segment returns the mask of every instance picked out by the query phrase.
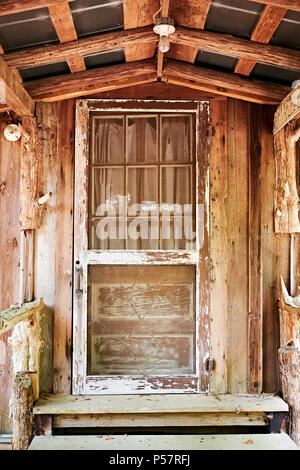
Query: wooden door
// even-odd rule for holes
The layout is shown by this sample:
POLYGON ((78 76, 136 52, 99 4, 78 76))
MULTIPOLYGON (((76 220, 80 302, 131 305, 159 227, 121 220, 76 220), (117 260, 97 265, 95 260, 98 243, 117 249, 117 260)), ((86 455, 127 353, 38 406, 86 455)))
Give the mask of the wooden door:
POLYGON ((208 198, 207 179, 208 158, 207 143, 207 104, 191 102, 178 103, 158 102, 110 102, 98 100, 79 100, 77 104, 75 173, 74 280, 74 343, 73 392, 98 394, 180 392, 198 392, 207 390, 207 372, 205 368, 208 345, 208 274, 207 211, 206 202, 208 198))

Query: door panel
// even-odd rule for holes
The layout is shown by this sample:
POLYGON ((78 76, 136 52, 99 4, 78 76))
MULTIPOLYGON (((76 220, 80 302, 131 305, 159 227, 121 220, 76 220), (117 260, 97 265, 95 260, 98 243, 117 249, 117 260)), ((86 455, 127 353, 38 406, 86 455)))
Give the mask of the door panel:
POLYGON ((73 393, 145 393, 201 391, 201 382, 206 354, 201 335, 207 317, 202 315, 207 312, 208 298, 200 296, 200 272, 207 276, 201 255, 202 243, 198 234, 207 232, 200 204, 207 212, 206 199, 198 188, 203 186, 198 177, 205 175, 200 167, 207 168, 208 155, 198 153, 198 125, 202 125, 201 135, 207 134, 208 121, 197 119, 198 114, 207 109, 195 102, 186 105, 187 109, 173 111, 174 104, 165 102, 154 111, 144 102, 139 109, 126 108, 126 103, 108 108, 100 101, 79 100, 77 106, 75 177, 74 306, 74 372, 73 393))

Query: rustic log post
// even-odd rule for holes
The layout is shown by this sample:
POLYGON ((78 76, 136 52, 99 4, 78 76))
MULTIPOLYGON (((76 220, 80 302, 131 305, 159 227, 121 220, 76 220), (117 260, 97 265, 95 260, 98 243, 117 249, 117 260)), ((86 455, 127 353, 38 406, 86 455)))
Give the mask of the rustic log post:
POLYGON ((281 297, 279 302, 280 324, 280 348, 278 352, 280 371, 280 377, 283 397, 290 407, 290 427, 289 432, 291 437, 300 448, 300 335, 300 307, 288 305, 287 301, 293 304, 296 302, 288 294, 282 280, 281 283, 281 297))
POLYGON ((276 168, 276 176, 275 206, 274 210, 275 214, 275 233, 291 233, 300 232, 299 209, 299 198, 297 188, 296 165, 296 143, 300 137, 299 128, 294 122, 288 122, 274 137, 275 156, 276 168))
POLYGON ((31 442, 33 431, 33 427, 31 411, 33 404, 33 397, 31 379, 28 373, 24 372, 18 372, 15 377, 13 387, 13 450, 26 450, 31 442))

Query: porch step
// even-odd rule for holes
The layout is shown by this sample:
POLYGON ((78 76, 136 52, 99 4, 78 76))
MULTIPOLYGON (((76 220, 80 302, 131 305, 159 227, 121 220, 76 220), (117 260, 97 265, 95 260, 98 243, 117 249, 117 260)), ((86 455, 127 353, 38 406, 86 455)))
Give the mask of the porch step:
POLYGON ((88 436, 84 435, 68 436, 48 436, 50 437, 39 436, 34 438, 28 450, 116 450, 120 451, 125 450, 298 450, 296 445, 287 434, 246 434, 218 435, 109 435, 104 435, 88 436))
POLYGON ((100 414, 147 413, 210 413, 219 412, 223 413, 272 412, 288 412, 288 405, 278 396, 262 394, 263 395, 234 395, 230 394, 220 395, 182 394, 152 394, 150 395, 68 395, 47 395, 37 401, 33 409, 33 414, 46 414, 50 415, 65 414, 100 414))

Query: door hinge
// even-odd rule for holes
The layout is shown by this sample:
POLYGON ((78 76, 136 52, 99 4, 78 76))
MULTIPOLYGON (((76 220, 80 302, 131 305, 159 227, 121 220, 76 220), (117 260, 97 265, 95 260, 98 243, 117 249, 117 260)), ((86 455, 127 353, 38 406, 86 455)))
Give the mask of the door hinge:
POLYGON ((207 371, 211 371, 215 369, 216 365, 216 363, 215 359, 212 359, 208 358, 205 362, 205 368, 207 371))

